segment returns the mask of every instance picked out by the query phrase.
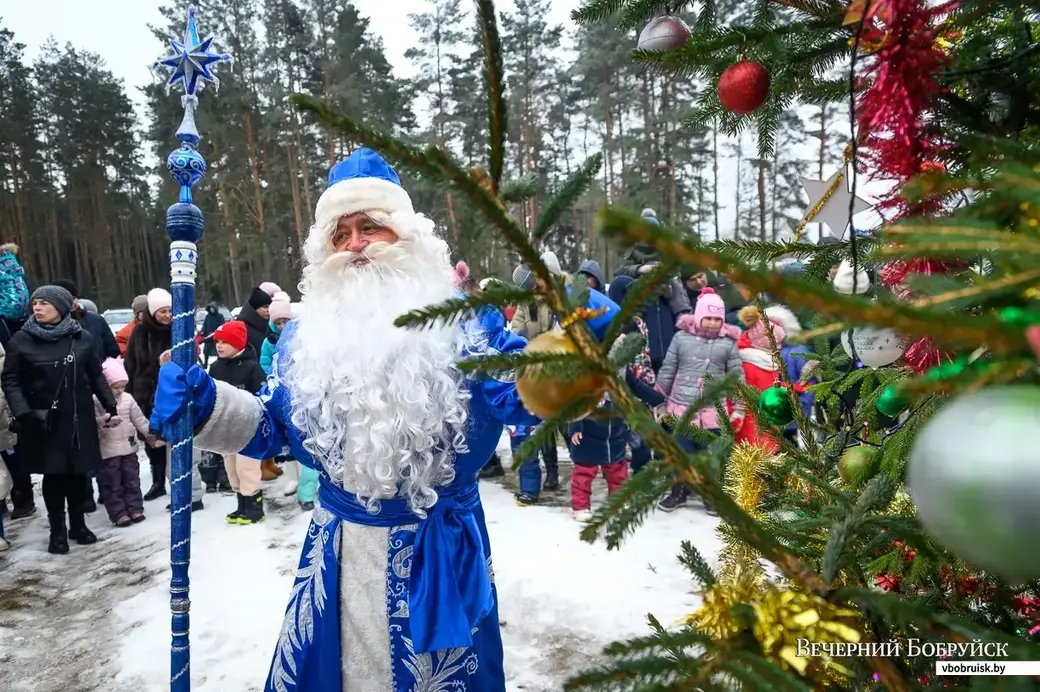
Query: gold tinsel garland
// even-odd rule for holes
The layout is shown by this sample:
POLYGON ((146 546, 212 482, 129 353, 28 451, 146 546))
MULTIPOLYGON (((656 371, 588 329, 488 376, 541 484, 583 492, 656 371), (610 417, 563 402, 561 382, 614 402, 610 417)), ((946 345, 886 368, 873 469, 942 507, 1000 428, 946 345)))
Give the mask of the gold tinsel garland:
MULTIPOLYGON (((766 489, 764 471, 776 460, 765 447, 743 443, 735 446, 727 463, 723 487, 726 492, 742 510, 756 520, 765 519, 761 506, 766 489)), ((719 532, 723 540, 723 547, 719 554, 719 580, 724 583, 735 584, 738 575, 745 579, 753 578, 764 579, 765 575, 757 552, 735 534, 720 527, 719 532)))
MULTIPOLYGON (((816 643, 860 642, 860 632, 839 620, 858 616, 856 612, 835 606, 814 595, 772 583, 767 578, 757 553, 733 532, 719 528, 725 542, 719 556, 719 577, 715 584, 701 593, 702 606, 686 618, 686 623, 707 634, 720 644, 733 639, 747 626, 735 617, 735 607, 745 604, 755 616, 752 632, 764 655, 779 666, 811 679, 818 688, 839 682, 849 673, 844 667, 827 657, 798 657, 797 640, 801 638, 816 643)), ((761 507, 765 490, 765 470, 776 463, 776 457, 763 447, 742 443, 734 448, 727 465, 724 488, 737 505, 754 519, 761 520, 766 516, 761 507)))

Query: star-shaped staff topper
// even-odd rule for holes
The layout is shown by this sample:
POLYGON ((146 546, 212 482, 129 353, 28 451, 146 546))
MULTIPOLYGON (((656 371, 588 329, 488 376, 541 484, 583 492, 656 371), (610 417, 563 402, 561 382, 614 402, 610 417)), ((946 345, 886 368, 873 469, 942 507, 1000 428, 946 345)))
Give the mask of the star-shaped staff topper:
MULTIPOLYGON (((843 176, 830 196, 812 219, 810 223, 821 223, 827 225, 833 235, 839 239, 843 238, 850 222, 849 210, 853 195, 848 188, 847 182, 843 176)), ((826 196, 827 192, 835 183, 838 176, 844 174, 844 169, 840 169, 827 180, 823 181, 801 178, 801 183, 810 200, 809 209, 814 208, 826 196)), ((856 195, 853 210, 853 216, 872 208, 871 204, 856 195)))
POLYGON ((206 82, 212 83, 215 89, 219 89, 219 80, 210 68, 218 62, 234 62, 231 54, 214 52, 211 47, 214 41, 213 35, 200 40, 195 14, 195 7, 189 7, 187 22, 183 42, 170 40, 171 54, 156 61, 153 66, 171 71, 166 87, 167 92, 180 81, 186 96, 193 98, 206 82))

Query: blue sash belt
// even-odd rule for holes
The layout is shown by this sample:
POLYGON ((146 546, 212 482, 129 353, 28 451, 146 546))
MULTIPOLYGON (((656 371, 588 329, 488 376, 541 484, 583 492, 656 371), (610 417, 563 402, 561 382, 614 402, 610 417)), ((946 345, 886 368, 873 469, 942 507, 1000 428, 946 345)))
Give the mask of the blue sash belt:
POLYGON ((409 621, 414 651, 418 654, 453 648, 471 647, 472 632, 489 613, 494 604, 486 554, 478 524, 473 512, 480 505, 476 480, 437 489, 439 498, 425 519, 418 519, 408 507, 405 499, 380 500, 378 514, 370 514, 354 495, 335 485, 322 473, 320 480, 319 502, 322 506, 341 520, 360 525, 386 528, 418 523, 415 535, 408 590, 409 621))

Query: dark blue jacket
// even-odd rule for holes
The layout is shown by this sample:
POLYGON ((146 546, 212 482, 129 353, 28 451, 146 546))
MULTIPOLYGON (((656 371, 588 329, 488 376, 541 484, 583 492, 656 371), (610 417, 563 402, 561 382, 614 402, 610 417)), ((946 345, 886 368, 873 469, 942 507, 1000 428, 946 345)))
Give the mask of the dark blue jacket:
MULTIPOLYGON (((630 430, 625 420, 610 402, 598 410, 599 413, 612 413, 612 417, 605 419, 593 419, 589 418, 571 423, 568 427, 567 446, 573 463, 584 465, 606 465, 616 463, 625 458, 627 451, 626 446, 630 439, 630 430), (571 440, 574 433, 582 433, 582 439, 578 445, 574 445, 571 440)), ((626 382, 636 396, 650 406, 656 406, 664 402, 665 398, 653 388, 636 378, 629 368, 626 372, 626 382)))
POLYGON ((118 358, 122 355, 110 327, 105 319, 98 314, 82 310, 79 320, 82 328, 91 334, 94 341, 96 351, 102 361, 111 358, 118 358))
MULTIPOLYGON (((662 364, 676 330, 675 324, 677 316, 670 307, 669 299, 665 297, 659 297, 643 309, 641 316, 646 324, 651 363, 654 371, 658 371, 662 364)), ((630 276, 617 275, 611 283, 608 292, 609 298, 619 305, 623 301, 629 287, 635 280, 630 276)))

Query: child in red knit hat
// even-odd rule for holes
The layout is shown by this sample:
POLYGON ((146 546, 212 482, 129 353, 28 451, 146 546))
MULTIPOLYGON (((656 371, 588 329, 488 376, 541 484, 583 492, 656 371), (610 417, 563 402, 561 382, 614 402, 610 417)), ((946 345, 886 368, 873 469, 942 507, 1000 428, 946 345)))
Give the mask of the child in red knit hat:
MULTIPOLYGON (((218 359, 211 367, 209 373, 214 380, 225 382, 237 388, 256 393, 261 389, 266 380, 266 375, 259 363, 255 350, 248 342, 248 335, 245 323, 240 321, 230 321, 223 324, 213 333, 218 359)), ((265 520, 261 486, 261 461, 236 454, 227 454, 224 458, 225 467, 229 481, 238 498, 238 509, 227 516, 228 523, 236 524, 254 524, 265 520)))

